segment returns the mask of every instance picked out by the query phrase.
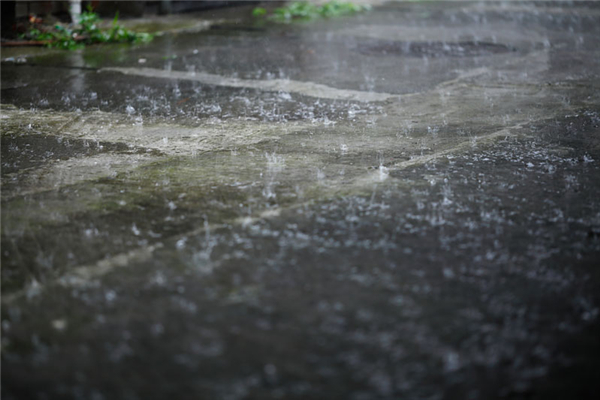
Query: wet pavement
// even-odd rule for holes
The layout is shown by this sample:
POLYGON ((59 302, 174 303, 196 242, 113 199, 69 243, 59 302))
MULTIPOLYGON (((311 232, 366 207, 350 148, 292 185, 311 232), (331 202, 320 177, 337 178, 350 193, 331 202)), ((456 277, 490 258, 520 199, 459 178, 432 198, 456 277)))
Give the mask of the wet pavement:
POLYGON ((141 46, 108 45, 73 52, 2 49, 2 394, 5 399, 200 399, 535 399, 598 398, 600 387, 600 7, 595 3, 410 2, 381 4, 366 14, 283 26, 252 21, 250 6, 182 17, 181 26, 141 46))

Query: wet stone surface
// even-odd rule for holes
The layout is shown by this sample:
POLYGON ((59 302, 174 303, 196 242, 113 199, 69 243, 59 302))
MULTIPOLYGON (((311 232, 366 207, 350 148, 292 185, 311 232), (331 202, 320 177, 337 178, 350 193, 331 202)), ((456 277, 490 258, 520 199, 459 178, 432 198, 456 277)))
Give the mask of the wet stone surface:
POLYGON ((2 209, 2 394, 5 399, 400 399, 532 399, 597 398, 600 393, 600 61, 600 8, 594 3, 388 3, 356 16, 285 26, 253 23, 250 6, 219 11, 206 25, 183 18, 181 28, 138 47, 105 46, 75 52, 37 51, 20 55, 26 62, 2 61, 1 155, 2 209))
POLYGON ((483 42, 460 42, 456 43, 436 42, 409 42, 387 41, 378 40, 376 41, 359 44, 358 51, 363 54, 370 55, 382 55, 414 57, 464 57, 485 56, 493 54, 505 53, 517 49, 512 49, 505 45, 483 42))

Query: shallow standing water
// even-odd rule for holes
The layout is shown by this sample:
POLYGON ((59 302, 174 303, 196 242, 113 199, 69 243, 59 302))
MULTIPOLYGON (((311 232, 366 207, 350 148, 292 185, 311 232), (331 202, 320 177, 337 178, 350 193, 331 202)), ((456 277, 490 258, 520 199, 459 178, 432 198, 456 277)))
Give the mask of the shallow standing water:
POLYGON ((46 51, 21 58, 2 52, 2 389, 6 399, 144 399, 148 398, 291 399, 383 399, 596 398, 599 393, 600 219, 600 8, 594 3, 426 3, 384 3, 367 14, 289 26, 255 25, 249 17, 251 7, 223 11, 206 30, 165 34, 148 45, 93 47, 77 52, 46 51))

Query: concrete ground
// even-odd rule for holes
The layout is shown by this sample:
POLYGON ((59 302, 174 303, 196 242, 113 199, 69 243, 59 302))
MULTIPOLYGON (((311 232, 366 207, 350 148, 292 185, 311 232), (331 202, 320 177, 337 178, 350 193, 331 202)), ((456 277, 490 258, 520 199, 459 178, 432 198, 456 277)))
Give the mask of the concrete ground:
POLYGON ((164 20, 170 31, 148 44, 93 46, 81 51, 3 49, 1 79, 2 233, 2 394, 4 399, 532 399, 599 398, 600 387, 600 5, 595 3, 387 2, 362 15, 286 25, 253 22, 250 6, 164 20))

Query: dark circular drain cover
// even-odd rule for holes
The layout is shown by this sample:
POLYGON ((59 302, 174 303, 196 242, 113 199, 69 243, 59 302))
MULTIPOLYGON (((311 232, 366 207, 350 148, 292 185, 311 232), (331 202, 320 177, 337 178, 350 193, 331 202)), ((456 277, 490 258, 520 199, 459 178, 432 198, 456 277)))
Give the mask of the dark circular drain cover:
POLYGON ((378 40, 358 43, 357 49, 361 54, 372 55, 385 56, 428 57, 469 57, 484 56, 514 51, 517 49, 501 44, 476 41, 451 42, 431 41, 413 41, 409 42, 378 40))

